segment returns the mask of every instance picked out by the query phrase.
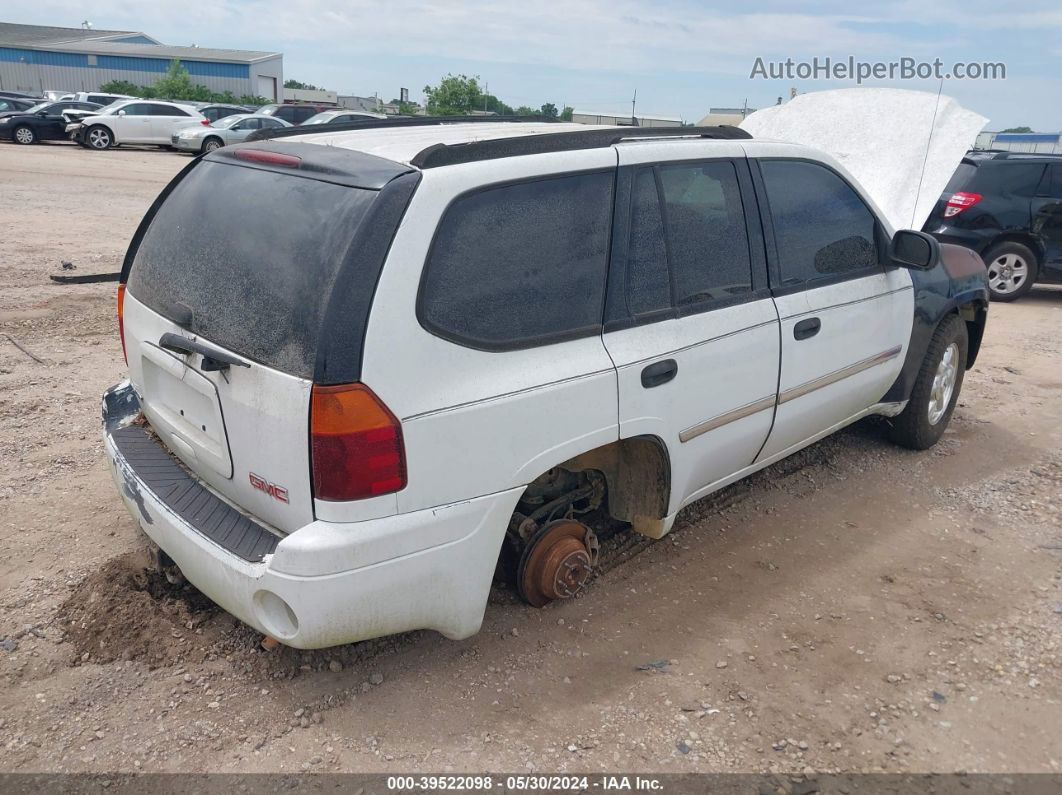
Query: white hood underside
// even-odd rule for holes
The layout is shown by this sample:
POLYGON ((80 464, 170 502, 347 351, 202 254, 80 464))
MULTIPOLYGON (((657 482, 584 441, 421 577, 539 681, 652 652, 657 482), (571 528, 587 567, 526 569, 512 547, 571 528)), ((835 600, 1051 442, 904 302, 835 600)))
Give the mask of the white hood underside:
POLYGON ((787 103, 757 111, 745 119, 740 126, 756 138, 792 142, 817 148, 835 157, 862 184, 895 229, 921 228, 961 159, 988 119, 961 107, 952 97, 926 92, 886 88, 851 88, 802 94, 787 103))

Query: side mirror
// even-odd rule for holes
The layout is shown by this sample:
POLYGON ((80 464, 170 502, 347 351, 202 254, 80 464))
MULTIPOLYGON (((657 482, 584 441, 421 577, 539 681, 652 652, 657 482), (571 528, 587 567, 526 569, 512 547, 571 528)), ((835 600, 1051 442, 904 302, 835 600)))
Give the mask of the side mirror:
POLYGON ((123 109, 124 110, 119 110, 117 113, 117 115, 121 116, 125 116, 126 115, 126 111, 123 109))
POLYGON ((931 270, 938 264, 940 255, 940 247, 938 241, 929 234, 913 230, 899 230, 894 235, 889 247, 889 259, 896 266, 912 269, 923 270, 931 270))

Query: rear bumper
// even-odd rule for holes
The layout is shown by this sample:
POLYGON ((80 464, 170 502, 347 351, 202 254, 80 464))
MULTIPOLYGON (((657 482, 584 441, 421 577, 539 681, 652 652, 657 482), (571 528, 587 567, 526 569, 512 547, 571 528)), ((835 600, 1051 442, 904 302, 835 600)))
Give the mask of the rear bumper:
POLYGON ((104 395, 104 440, 113 478, 127 508, 147 535, 172 558, 189 581, 228 612, 262 632, 297 648, 320 648, 417 629, 433 629, 454 640, 470 636, 479 630, 504 532, 521 490, 517 489, 446 506, 357 523, 336 523, 315 521, 280 539, 274 550, 256 562, 239 557, 209 537, 156 494, 116 443, 114 432, 128 425, 140 408, 132 388, 122 383, 104 395))

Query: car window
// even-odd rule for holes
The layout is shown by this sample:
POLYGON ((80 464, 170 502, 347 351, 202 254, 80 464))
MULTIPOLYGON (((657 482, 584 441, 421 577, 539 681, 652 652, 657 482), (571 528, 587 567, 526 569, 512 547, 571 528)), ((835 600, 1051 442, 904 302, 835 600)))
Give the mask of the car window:
POLYGON ((120 97, 109 95, 86 95, 86 101, 93 103, 97 103, 103 105, 107 105, 119 100, 120 97))
POLYGON ((134 103, 122 107, 118 109, 118 113, 124 111, 125 115, 132 116, 147 116, 153 114, 152 107, 151 105, 144 103, 134 103))
POLYGON ((626 285, 628 310, 633 317, 671 306, 671 290, 662 212, 655 172, 651 167, 637 170, 633 180, 627 266, 626 285))
POLYGON ((419 299, 419 316, 426 327, 437 334, 474 347, 493 349, 518 348, 598 332, 602 317, 612 205, 613 173, 606 172, 557 177, 486 189, 460 197, 448 209, 439 226, 428 261, 419 299))
POLYGON ((1062 199, 1062 165, 1058 164, 1051 164, 1050 169, 1048 195, 1053 198, 1062 199))
POLYGON ((819 164, 804 161, 764 160, 761 165, 777 248, 780 285, 785 286, 809 282, 823 278, 861 272, 879 265, 875 217, 853 188, 833 171, 819 164))
POLYGON ((310 107, 298 108, 295 111, 295 117, 298 121, 300 123, 305 120, 316 114, 315 108, 310 107))
POLYGON ((171 105, 164 105, 156 104, 151 106, 151 115, 157 116, 174 117, 186 117, 190 115, 181 108, 171 105))
POLYGON ((752 291, 752 270, 747 227, 737 174, 733 163, 724 161, 640 168, 633 178, 627 272, 627 299, 629 313, 634 316, 671 307, 710 306, 714 302, 752 291))
POLYGON ((261 127, 264 129, 280 128, 284 126, 279 120, 273 119, 260 119, 261 127))
POLYGON ((241 121, 235 125, 235 129, 242 130, 255 130, 260 128, 259 119, 249 118, 241 121))

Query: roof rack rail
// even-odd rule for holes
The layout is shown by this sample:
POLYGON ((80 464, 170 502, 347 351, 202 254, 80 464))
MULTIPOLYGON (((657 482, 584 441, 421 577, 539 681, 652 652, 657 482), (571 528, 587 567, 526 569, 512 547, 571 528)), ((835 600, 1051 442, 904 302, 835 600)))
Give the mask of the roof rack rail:
MULTIPOLYGON (((537 115, 527 116, 477 116, 392 117, 385 119, 366 118, 362 120, 324 125, 296 126, 257 131, 251 134, 246 140, 252 141, 311 134, 382 128, 434 126, 457 123, 476 123, 507 122, 560 123, 559 119, 552 119, 537 115)), ((348 110, 353 113, 358 111, 351 109, 335 108, 335 110, 348 110)))
MULTIPOLYGON (((423 169, 476 161, 523 155, 607 147, 626 141, 641 139, 684 139, 691 138, 736 140, 752 138, 748 131, 729 125, 703 127, 610 127, 602 129, 568 130, 560 132, 501 138, 453 144, 434 144, 417 153, 410 161, 411 165, 423 169)), ((248 142, 312 134, 375 129, 433 126, 472 122, 557 122, 537 116, 446 116, 385 119, 374 119, 338 124, 321 125, 321 129, 312 129, 300 126, 259 131, 246 138, 248 142)))
POLYGON ((462 163, 524 155, 609 147, 622 142, 640 139, 677 139, 698 138, 731 140, 748 139, 752 137, 747 131, 728 125, 706 127, 666 128, 660 127, 591 129, 474 141, 456 144, 435 144, 424 149, 409 161, 411 165, 423 169, 462 163))

